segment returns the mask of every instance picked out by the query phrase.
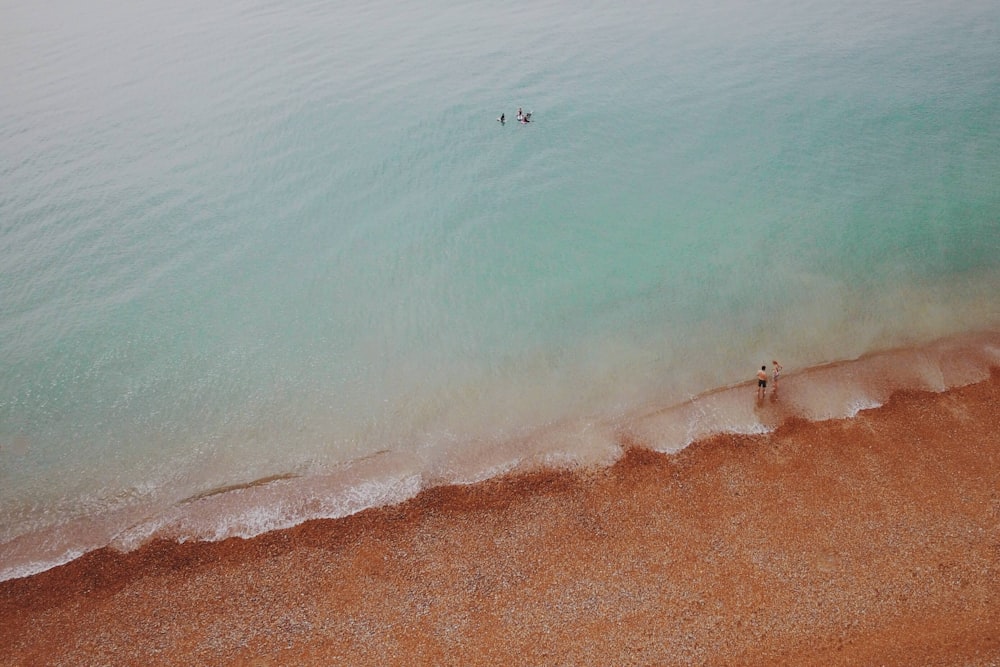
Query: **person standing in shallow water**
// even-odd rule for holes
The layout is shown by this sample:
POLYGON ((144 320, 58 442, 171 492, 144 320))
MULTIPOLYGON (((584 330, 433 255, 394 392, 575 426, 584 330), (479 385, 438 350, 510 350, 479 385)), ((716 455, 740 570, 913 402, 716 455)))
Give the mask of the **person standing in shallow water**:
POLYGON ((763 398, 766 392, 767 378, 767 371, 765 364, 757 374, 758 382, 758 397, 759 399, 763 398))
POLYGON ((773 367, 772 372, 773 389, 773 393, 776 393, 778 388, 778 381, 780 373, 783 367, 777 360, 772 360, 773 367))

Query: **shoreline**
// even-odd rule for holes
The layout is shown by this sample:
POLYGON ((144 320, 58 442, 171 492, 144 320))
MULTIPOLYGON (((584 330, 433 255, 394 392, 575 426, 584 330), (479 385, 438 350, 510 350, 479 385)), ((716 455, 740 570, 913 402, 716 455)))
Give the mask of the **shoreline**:
POLYGON ((182 543, 155 541, 127 554, 104 548, 37 575, 0 582, 0 657, 4 664, 485 664, 929 664, 996 665, 1000 659, 1000 391, 1000 368, 985 381, 939 393, 909 390, 896 392, 882 407, 858 412, 853 418, 811 422, 793 417, 767 435, 714 435, 671 455, 633 447, 611 468, 510 474, 469 485, 431 488, 400 504, 374 508, 340 519, 316 520, 249 539, 182 543))
POLYGON ((128 552, 157 539, 190 542, 254 537, 316 519, 339 519, 363 510, 405 502, 425 490, 441 485, 477 483, 498 476, 553 469, 583 470, 610 466, 634 445, 673 455, 696 442, 722 434, 769 434, 789 420, 804 419, 811 422, 854 416, 859 410, 883 405, 895 391, 908 390, 942 391, 986 379, 990 367, 1000 364, 1000 331, 988 330, 954 335, 921 345, 873 351, 855 359, 833 361, 784 373, 780 394, 771 386, 765 399, 751 400, 756 384, 745 382, 708 390, 677 404, 635 406, 618 415, 566 418, 503 441, 469 439, 462 447, 419 454, 385 449, 330 468, 307 472, 274 470, 261 479, 230 480, 227 484, 196 489, 189 496, 163 504, 155 496, 134 504, 125 504, 18 535, 1 546, 0 581, 30 576, 70 562, 102 546, 128 552))

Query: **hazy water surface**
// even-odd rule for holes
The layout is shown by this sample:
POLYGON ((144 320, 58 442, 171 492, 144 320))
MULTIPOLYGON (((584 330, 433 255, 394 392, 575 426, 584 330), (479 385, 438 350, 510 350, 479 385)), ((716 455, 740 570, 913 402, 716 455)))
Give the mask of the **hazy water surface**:
MULTIPOLYGON (((622 423, 752 377, 756 366, 778 356, 789 372, 872 352, 1000 326, 1000 5, 990 2, 562 3, 342 3, 105 1, 36 3, 6 0, 0 14, 0 576, 18 576, 110 542, 127 547, 156 532, 183 538, 249 534, 314 516, 333 516, 407 496, 428 483, 474 480, 521 463, 606 460, 622 423), (514 122, 517 106, 535 112, 529 125, 514 122)), ((724 400, 644 423, 665 450, 713 427, 753 430, 764 423, 753 407, 724 400)), ((839 414, 839 405, 867 405, 883 394, 838 376, 827 383, 851 389, 808 396, 809 415, 839 414)), ((916 385, 936 388, 968 377, 943 368, 946 352, 922 353, 916 385)), ((959 344, 979 370, 997 352, 995 337, 959 344)))

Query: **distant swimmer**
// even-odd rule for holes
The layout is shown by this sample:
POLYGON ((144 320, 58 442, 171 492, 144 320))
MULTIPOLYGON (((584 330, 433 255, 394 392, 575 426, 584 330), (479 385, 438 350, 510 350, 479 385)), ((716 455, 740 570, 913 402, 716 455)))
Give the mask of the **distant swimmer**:
POLYGON ((758 398, 763 398, 766 392, 767 380, 767 370, 765 364, 757 374, 758 382, 758 398))
POLYGON ((517 119, 518 121, 522 121, 524 117, 524 115, 521 107, 519 107, 518 110, 517 115, 517 119))
POLYGON ((505 115, 503 112, 500 117, 497 119, 501 124, 505 124, 505 115))
POLYGON ((526 123, 530 122, 531 115, 531 111, 527 113, 522 115, 522 118, 520 119, 522 123, 526 123))

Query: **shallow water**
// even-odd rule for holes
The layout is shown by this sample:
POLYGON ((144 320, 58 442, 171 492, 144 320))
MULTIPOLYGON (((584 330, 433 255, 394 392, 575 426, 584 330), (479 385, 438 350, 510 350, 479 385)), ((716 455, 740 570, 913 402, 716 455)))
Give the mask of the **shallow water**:
MULTIPOLYGON (((715 428, 747 431, 769 426, 743 397, 721 412, 716 397, 777 356, 788 372, 1000 326, 1000 81, 996 3, 740 3, 592 4, 534 3, 526 7, 454 2, 341 4, 107 2, 93 4, 10 2, 0 25, 0 402, 0 577, 18 576, 109 542, 128 547, 158 532, 180 538, 250 534, 313 516, 333 516, 410 495, 426 484, 476 480, 519 465, 604 461, 615 456, 622 424, 630 424, 654 447, 670 451, 715 428), (518 105, 535 112, 529 125, 512 122, 518 105), (692 422, 690 409, 717 415, 692 422)), ((800 400, 799 412, 821 418, 885 400, 884 379, 907 376, 889 371, 860 384, 838 375, 800 387, 842 387, 800 400)), ((926 363, 900 362, 933 375, 920 388, 941 388, 956 355, 974 367, 953 382, 971 381, 991 360, 996 341, 964 338, 926 363)))

